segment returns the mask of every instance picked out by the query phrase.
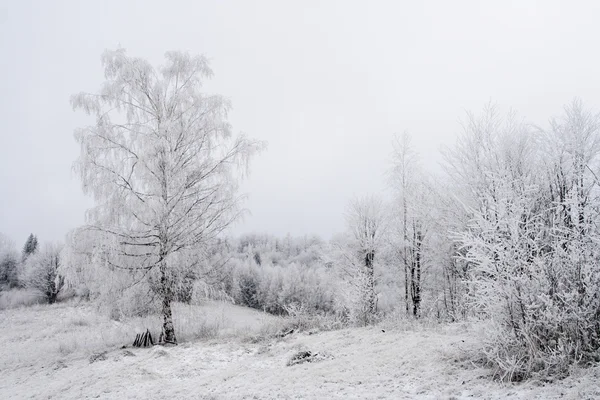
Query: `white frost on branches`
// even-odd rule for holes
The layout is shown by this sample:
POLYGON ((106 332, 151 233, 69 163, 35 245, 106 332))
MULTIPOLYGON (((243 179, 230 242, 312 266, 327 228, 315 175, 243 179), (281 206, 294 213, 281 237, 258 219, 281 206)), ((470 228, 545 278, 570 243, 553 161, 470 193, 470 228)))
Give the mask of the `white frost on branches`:
POLYGON ((96 244, 105 264, 111 268, 135 271, 147 271, 162 296, 167 339, 175 341, 170 314, 170 303, 173 298, 173 256, 178 253, 206 247, 233 222, 242 215, 241 202, 244 198, 238 194, 238 181, 247 171, 249 159, 265 145, 241 135, 235 137, 227 120, 230 102, 222 96, 202 94, 202 82, 213 75, 206 58, 179 52, 166 52, 166 65, 155 69, 145 60, 128 56, 124 49, 105 52, 102 57, 105 81, 98 93, 78 93, 71 98, 73 107, 94 116, 96 124, 75 130, 75 137, 82 151, 74 166, 81 178, 84 191, 93 195, 97 205, 88 212, 88 229, 100 232, 101 241, 96 244))

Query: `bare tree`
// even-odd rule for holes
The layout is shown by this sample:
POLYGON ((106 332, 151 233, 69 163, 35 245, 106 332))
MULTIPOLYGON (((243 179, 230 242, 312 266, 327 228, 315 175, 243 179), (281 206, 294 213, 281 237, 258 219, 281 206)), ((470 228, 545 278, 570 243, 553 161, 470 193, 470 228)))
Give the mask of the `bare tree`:
POLYGON ((427 208, 431 203, 431 191, 427 183, 427 179, 421 170, 417 154, 412 147, 410 136, 406 133, 400 136, 395 136, 393 143, 393 162, 391 176, 393 186, 396 191, 395 213, 398 230, 395 235, 394 246, 396 255, 401 261, 404 273, 404 292, 406 313, 418 317, 420 311, 422 296, 422 279, 424 260, 424 246, 427 230, 427 208))
POLYGON ((93 194, 98 205, 88 211, 88 228, 103 233, 103 263, 111 268, 143 272, 162 298, 163 328, 166 342, 176 343, 171 307, 174 296, 174 254, 204 248, 241 215, 240 204, 244 197, 237 194, 239 180, 247 170, 249 158, 265 146, 242 135, 233 137, 227 116, 231 104, 220 95, 206 95, 201 92, 202 82, 213 74, 205 57, 176 52, 166 52, 166 65, 155 69, 145 60, 128 56, 123 48, 115 51, 105 51, 102 60, 106 80, 98 93, 79 93, 71 98, 74 109, 80 109, 95 117, 96 124, 76 130, 75 137, 82 150, 75 167, 82 180, 84 192, 93 194))

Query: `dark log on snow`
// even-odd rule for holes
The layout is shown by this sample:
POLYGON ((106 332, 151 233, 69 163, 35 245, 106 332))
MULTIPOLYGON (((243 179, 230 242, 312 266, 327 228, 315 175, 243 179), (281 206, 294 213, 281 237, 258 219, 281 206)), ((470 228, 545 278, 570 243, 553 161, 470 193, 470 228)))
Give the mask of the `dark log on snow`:
POLYGON ((146 332, 139 334, 137 334, 133 344, 134 347, 149 347, 154 345, 154 342, 152 337, 151 334, 147 328, 146 332))

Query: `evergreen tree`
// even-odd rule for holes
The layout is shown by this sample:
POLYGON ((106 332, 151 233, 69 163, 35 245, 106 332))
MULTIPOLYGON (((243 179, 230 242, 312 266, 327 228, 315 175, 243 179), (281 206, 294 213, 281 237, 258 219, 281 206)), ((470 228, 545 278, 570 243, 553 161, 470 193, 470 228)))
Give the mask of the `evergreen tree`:
POLYGON ((37 238, 34 234, 30 234, 23 248, 22 255, 22 261, 25 261, 28 257, 36 252, 38 247, 38 242, 37 238))
POLYGON ((0 257, 0 285, 6 284, 10 287, 14 287, 18 285, 17 272, 18 257, 18 253, 14 252, 4 252, 0 257))

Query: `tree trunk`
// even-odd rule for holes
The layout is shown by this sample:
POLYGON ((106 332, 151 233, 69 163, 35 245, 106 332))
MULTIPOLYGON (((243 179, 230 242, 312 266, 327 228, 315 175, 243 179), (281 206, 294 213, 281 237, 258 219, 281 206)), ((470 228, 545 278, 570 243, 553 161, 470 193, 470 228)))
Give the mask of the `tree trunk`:
POLYGON ((161 287, 163 298, 162 304, 163 324, 164 340, 166 343, 177 344, 173 322, 172 315, 171 303, 173 299, 172 287, 167 276, 167 270, 166 260, 162 260, 160 265, 161 277, 161 287))
MULTIPOLYGON (((407 214, 407 201, 404 193, 403 196, 403 237, 404 241, 403 246, 404 272, 405 282, 405 300, 406 314, 409 315, 410 306, 409 305, 409 284, 408 271, 409 271, 407 246, 408 240, 407 214)), ((405 178, 403 174, 403 192, 405 189, 405 178)))
POLYGON ((416 248, 415 257, 415 274, 413 278, 414 291, 413 298, 413 316, 418 317, 420 312, 421 292, 421 252, 422 236, 420 228, 416 230, 415 237, 415 244, 416 248))
POLYGON ((372 317, 376 312, 376 297, 375 292, 374 269, 374 260, 375 252, 371 251, 367 253, 365 259, 365 265, 368 276, 368 302, 369 312, 372 317))
POLYGON ((177 344, 172 317, 171 302, 171 295, 165 294, 163 298, 163 306, 162 308, 163 318, 164 341, 167 343, 177 344))
POLYGON ((49 304, 54 304, 56 300, 57 294, 56 286, 54 281, 52 277, 49 277, 48 280, 49 281, 46 289, 46 297, 48 301, 49 304))
POLYGON ((404 274, 405 280, 404 285, 405 283, 405 302, 406 314, 409 315, 410 313, 410 309, 409 288, 409 267, 407 262, 405 260, 404 270, 404 274))

